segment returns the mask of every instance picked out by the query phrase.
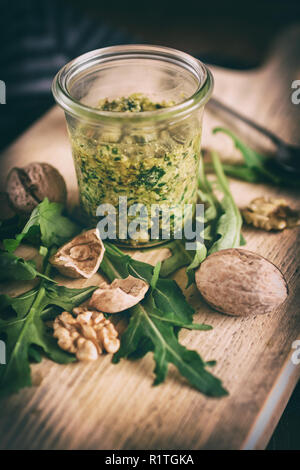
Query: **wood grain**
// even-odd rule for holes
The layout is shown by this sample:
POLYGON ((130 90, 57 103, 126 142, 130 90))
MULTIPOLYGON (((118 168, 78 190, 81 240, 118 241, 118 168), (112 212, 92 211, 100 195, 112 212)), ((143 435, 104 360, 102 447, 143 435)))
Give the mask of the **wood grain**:
MULTIPOLYGON (((137 362, 122 361, 119 365, 112 365, 110 356, 104 356, 95 363, 62 366, 47 360, 32 367, 35 385, 1 402, 0 448, 7 449, 239 449, 248 444, 255 425, 265 409, 279 378, 289 363, 292 343, 300 335, 299 292, 299 231, 293 230, 270 234, 254 229, 245 229, 247 248, 265 256, 281 268, 289 284, 290 294, 284 305, 271 315, 233 318, 216 313, 203 303, 193 285, 185 293, 197 312, 195 320, 213 325, 214 330, 206 332, 180 332, 180 339, 187 347, 197 350, 206 360, 217 359, 217 364, 213 370, 223 381, 230 394, 227 398, 215 399, 205 397, 187 385, 174 368, 170 367, 167 381, 158 387, 152 387, 153 360, 150 354, 137 362)), ((299 144, 300 106, 291 105, 291 81, 300 78, 300 30, 293 30, 278 43, 269 60, 262 69, 249 72, 235 72, 218 68, 213 68, 216 84, 214 94, 225 102, 265 125, 287 140, 299 144)), ((9 167, 39 160, 51 162, 68 178, 69 204, 73 205, 77 199, 75 175, 62 111, 55 107, 12 145, 2 156, 0 182, 2 186, 9 167)), ((242 207, 254 197, 261 195, 279 195, 286 198, 293 207, 299 207, 299 191, 231 181, 231 187, 238 205, 242 207)), ((286 384, 282 387, 281 398, 262 427, 262 432, 250 446, 260 448, 265 446, 300 375, 300 365, 292 371, 286 384)), ((211 137, 212 126, 224 122, 207 111, 204 124, 203 146, 215 146, 221 150, 223 157, 237 156, 227 138, 222 136, 211 137)), ((144 253, 136 252, 134 257, 153 263, 167 255, 167 250, 163 248, 144 253)), ((247 137, 266 150, 271 150, 266 144, 247 130, 247 137)), ((183 270, 174 276, 182 288, 185 283, 185 274, 183 270)), ((16 286, 5 285, 6 292, 16 292, 16 286)), ((77 286, 86 285, 86 281, 76 281, 67 283, 77 286)), ((240 133, 246 133, 244 126, 239 126, 240 133)), ((231 128, 238 127, 231 121, 231 128)))

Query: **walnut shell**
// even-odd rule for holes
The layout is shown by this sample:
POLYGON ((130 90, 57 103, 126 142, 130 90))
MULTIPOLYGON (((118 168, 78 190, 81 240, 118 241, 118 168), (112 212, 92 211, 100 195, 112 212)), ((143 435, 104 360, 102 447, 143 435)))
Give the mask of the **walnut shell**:
POLYGON ((89 308, 111 314, 120 312, 130 308, 139 303, 144 297, 150 286, 144 281, 130 275, 124 279, 115 279, 109 286, 105 283, 101 284, 97 290, 93 294, 89 302, 89 308))
POLYGON ((65 276, 72 278, 91 278, 97 271, 103 258, 105 249, 97 229, 93 229, 82 233, 74 238, 69 242, 62 246, 50 259, 50 263, 57 268, 59 272, 65 276))
POLYGON ((1 192, 0 193, 0 220, 2 221, 7 220, 15 216, 16 215, 11 206, 10 203, 7 193, 1 192))
POLYGON ((269 261, 256 253, 241 249, 226 249, 212 254, 207 257, 195 274, 196 285, 205 300, 215 309, 226 314, 236 316, 247 316, 251 314, 263 314, 270 313, 280 305, 286 298, 288 294, 287 284, 283 275, 277 267, 269 261))
POLYGON ((6 185, 6 191, 12 204, 16 211, 23 213, 29 213, 46 197, 52 202, 66 203, 67 191, 65 181, 61 174, 51 165, 44 163, 34 162, 22 168, 12 168, 7 176, 6 185))

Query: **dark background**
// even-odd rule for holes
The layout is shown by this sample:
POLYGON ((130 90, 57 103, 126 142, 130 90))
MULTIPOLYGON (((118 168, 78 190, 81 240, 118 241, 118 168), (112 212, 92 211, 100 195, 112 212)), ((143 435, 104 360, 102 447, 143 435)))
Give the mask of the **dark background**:
POLYGON ((252 67, 258 65, 263 61, 269 46, 275 36, 283 29, 289 25, 300 21, 300 0, 252 0, 247 2, 240 0, 183 0, 179 1, 155 0, 148 1, 136 0, 123 1, 119 0, 109 1, 99 3, 99 0, 70 0, 71 3, 86 11, 91 15, 100 19, 104 18, 120 29, 134 34, 149 43, 158 44, 177 48, 206 59, 210 62, 226 62, 233 66, 242 67, 252 67))
MULTIPOLYGON (((4 148, 53 104, 50 88, 53 76, 64 63, 86 51, 109 45, 132 42, 143 42, 174 47, 190 53, 209 63, 243 69, 256 67, 263 63, 273 40, 282 30, 295 23, 300 23, 300 0, 252 0, 247 2, 234 0, 222 1, 184 0, 180 1, 153 0, 149 1, 135 0, 115 0, 111 1, 91 0, 30 0, 22 1, 0 0, 0 79, 5 81, 7 86, 7 104, 0 107, 0 149, 4 148)), ((269 449, 300 449, 300 387, 299 384, 269 444, 269 449)))

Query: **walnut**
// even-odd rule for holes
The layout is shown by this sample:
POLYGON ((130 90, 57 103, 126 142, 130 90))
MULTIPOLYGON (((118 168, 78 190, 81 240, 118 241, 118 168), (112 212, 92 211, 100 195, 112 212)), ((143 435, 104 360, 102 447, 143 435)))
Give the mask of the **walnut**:
POLYGON ((0 220, 2 221, 7 220, 14 217, 16 215, 11 206, 7 193, 1 192, 0 193, 0 220))
POLYGON ((197 287, 205 300, 215 309, 226 314, 236 316, 247 316, 251 314, 261 314, 270 313, 282 303, 286 298, 288 294, 287 284, 283 275, 277 267, 266 259, 259 255, 247 250, 239 249, 226 249, 212 254, 207 257, 196 272, 195 277, 197 287))
POLYGON ((241 211, 247 224, 253 225, 256 227, 261 228, 267 231, 274 230, 282 230, 286 228, 290 228, 300 224, 300 218, 298 213, 290 208, 285 199, 279 199, 260 197, 251 201, 247 208, 241 211))
POLYGON ((23 213, 31 213, 34 208, 46 197, 53 202, 66 203, 67 193, 65 181, 61 174, 53 166, 46 163, 42 163, 34 162, 22 168, 12 168, 7 176, 6 185, 6 189, 11 203, 16 211, 23 213))
POLYGON ((75 278, 91 278, 98 270, 104 254, 105 249, 102 241, 99 235, 98 229, 92 229, 81 234, 72 239, 71 241, 61 247, 49 260, 51 264, 57 268, 60 273, 68 277, 75 278))
POLYGON ((54 333, 54 337, 58 339, 58 345, 63 349, 71 353, 74 353, 79 361, 87 361, 96 360, 102 354, 103 350, 109 353, 115 353, 120 348, 120 342, 118 338, 118 333, 111 321, 105 318, 103 314, 97 311, 93 311, 89 310, 85 307, 78 307, 73 309, 73 313, 77 315, 76 318, 68 312, 62 312, 62 314, 55 318, 53 325, 54 333))
POLYGON ((117 313, 132 307, 141 301, 144 297, 150 286, 144 281, 130 275, 124 279, 115 279, 109 286, 105 283, 101 284, 97 290, 95 290, 89 302, 89 307, 108 313, 117 313))

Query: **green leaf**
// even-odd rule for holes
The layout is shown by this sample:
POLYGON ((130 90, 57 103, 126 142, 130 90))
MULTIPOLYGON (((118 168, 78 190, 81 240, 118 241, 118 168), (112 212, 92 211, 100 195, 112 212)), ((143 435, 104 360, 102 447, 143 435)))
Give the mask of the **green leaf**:
POLYGON ((37 274, 35 267, 33 262, 27 262, 22 258, 16 256, 11 253, 9 253, 2 251, 4 252, 0 252, 0 281, 19 280, 31 280, 35 278, 37 274))
POLYGON ((213 134, 220 132, 224 133, 231 137, 234 143, 236 148, 240 151, 245 161, 248 168, 253 169, 273 183, 279 183, 280 179, 272 172, 267 169, 266 164, 267 158, 252 149, 246 145, 231 132, 230 130, 218 127, 213 130, 213 134))
POLYGON ((38 276, 46 279, 54 283, 51 279, 40 273, 36 269, 34 261, 26 261, 22 258, 18 257, 11 253, 0 251, 0 281, 21 280, 33 280, 38 276))
POLYGON ((245 246, 247 242, 246 241, 242 233, 240 235, 240 246, 245 246))
POLYGON ((35 345, 31 345, 30 347, 29 345, 28 354, 29 360, 33 362, 38 363, 42 362, 43 357, 39 349, 35 345))
MULTIPOLYGON (((194 311, 188 303, 176 282, 172 280, 159 278, 155 272, 155 286, 142 302, 129 310, 130 320, 127 328, 122 336, 120 349, 113 358, 114 364, 122 358, 136 359, 142 357, 151 350, 154 354, 155 368, 154 372, 156 376, 155 385, 160 383, 166 378, 169 362, 173 363, 192 385, 200 391, 211 396, 222 396, 227 393, 219 380, 205 370, 206 365, 197 352, 188 350, 178 342, 177 333, 179 328, 198 329, 210 329, 209 325, 197 325, 192 323, 194 311)), ((153 280, 154 270, 152 266, 133 259, 129 256, 124 254, 116 247, 106 243, 106 249, 101 269, 110 281, 119 278, 126 277, 130 274, 144 280, 150 284, 153 280)))
POLYGON ((6 238, 12 237, 22 229, 23 222, 21 216, 17 215, 13 217, 12 218, 1 221, 0 222, 0 240, 4 240, 6 238))
POLYGON ((75 288, 69 288, 62 286, 46 283, 46 292, 45 303, 42 309, 44 309, 49 305, 55 305, 66 311, 72 311, 73 308, 82 303, 91 296, 94 290, 98 288, 97 286, 92 286, 84 288, 79 289, 75 288))
POLYGON ((154 372, 156 377, 154 383, 155 386, 161 383, 166 379, 168 369, 168 363, 172 363, 177 367, 179 371, 195 388, 209 396, 220 397, 227 394, 226 390, 222 387, 221 381, 205 370, 205 364, 196 351, 190 351, 180 344, 174 331, 168 324, 150 315, 145 305, 142 303, 132 308, 132 313, 128 327, 122 337, 121 347, 114 357, 112 362, 117 363, 122 358, 128 357, 134 353, 138 348, 142 337, 151 341, 152 347, 154 354, 155 368, 154 372))
MULTIPOLYGON (((4 294, 0 295, 0 312, 1 318, 6 312, 10 312, 10 317, 14 316, 18 319, 24 318, 30 309, 34 301, 38 291, 38 288, 35 288, 19 296, 14 298, 4 294)), ((0 319, 0 329, 2 324, 0 319)), ((4 326, 7 323, 3 323, 4 326)))
POLYGON ((191 330, 199 330, 204 331, 211 330, 213 326, 205 324, 189 323, 185 323, 181 320, 178 320, 176 313, 173 311, 166 312, 165 310, 159 310, 156 305, 152 291, 145 302, 149 308, 148 309, 149 316, 153 318, 161 321, 167 324, 173 325, 173 326, 191 330))
POLYGON ((239 210, 236 205, 231 193, 228 182, 223 171, 221 162, 216 152, 212 151, 211 155, 214 168, 217 179, 218 185, 224 195, 221 204, 223 212, 217 223, 216 232, 220 237, 213 243, 208 252, 210 254, 224 249, 238 247, 240 244, 241 236, 242 218, 239 210))
POLYGON ((59 348, 55 339, 49 332, 44 320, 44 313, 53 305, 57 305, 63 309, 71 311, 74 307, 85 301, 97 287, 90 287, 83 289, 70 289, 52 284, 43 280, 39 287, 16 298, 0 295, 0 311, 2 319, 0 323, 0 334, 5 338, 7 357, 7 364, 0 367, 0 397, 15 392, 24 387, 31 385, 30 368, 29 359, 40 360, 39 350, 43 351, 49 358, 58 363, 68 363, 74 361, 74 356, 59 348))
POLYGON ((224 172, 224 173, 232 177, 253 183, 255 183, 264 182, 265 180, 258 172, 253 169, 248 167, 245 165, 240 165, 228 164, 224 163, 222 164, 224 172))
MULTIPOLYGON (((221 211, 221 206, 213 191, 211 183, 207 179, 204 169, 204 164, 203 159, 201 156, 199 166, 198 187, 199 187, 198 191, 201 202, 206 204, 204 216, 204 221, 205 227, 202 236, 203 240, 212 241, 215 233, 215 226, 221 211)), ((186 269, 186 273, 188 278, 187 287, 193 284, 195 280, 195 271, 207 256, 207 246, 201 242, 195 253, 193 260, 186 269)))
POLYGON ((184 240, 175 240, 163 246, 171 251, 171 256, 164 260, 162 263, 160 274, 163 277, 167 277, 174 272, 183 267, 191 263, 194 255, 194 251, 187 251, 184 246, 184 240))
POLYGON ((151 288, 154 289, 156 288, 157 281, 158 281, 161 269, 162 264, 161 261, 158 261, 155 266, 153 272, 152 278, 150 282, 151 288))
MULTIPOLYGON (((150 285, 153 277, 153 266, 143 262, 132 259, 129 255, 126 255, 120 250, 112 244, 105 243, 106 250, 101 265, 101 269, 111 282, 116 278, 125 278, 129 275, 142 279, 150 285)), ((175 281, 158 277, 153 295, 157 307, 163 311, 171 312, 175 312, 178 320, 184 323, 191 323, 194 312, 193 308, 188 304, 181 290, 175 281)))
POLYGON ((236 247, 246 243, 241 233, 242 219, 239 210, 236 205, 233 198, 219 158, 216 152, 212 152, 212 163, 216 178, 217 189, 222 193, 223 197, 220 202, 214 191, 213 184, 208 180, 204 170, 203 158, 200 159, 199 176, 198 182, 200 200, 206 204, 204 216, 205 227, 203 235, 206 244, 200 244, 199 248, 196 252, 192 263, 187 267, 188 287, 194 282, 194 275, 195 271, 209 254, 223 249, 236 247))
POLYGON ((197 249, 193 260, 189 265, 186 270, 187 278, 188 276, 187 288, 195 282, 195 269, 197 269, 207 256, 207 249, 205 245, 206 244, 200 244, 201 246, 197 249))
POLYGON ((79 232, 79 227, 69 219, 62 215, 63 206, 61 204, 52 202, 45 198, 33 211, 28 221, 21 232, 13 239, 7 239, 3 241, 6 251, 13 252, 24 239, 36 246, 44 245, 46 247, 50 247, 54 245, 60 246, 79 232))
POLYGON ((227 175, 246 181, 256 183, 268 182, 273 184, 285 186, 290 186, 298 188, 300 187, 300 178, 296 174, 285 172, 278 166, 276 166, 275 160, 267 157, 255 151, 249 147, 239 139, 230 131, 226 129, 218 127, 213 130, 214 133, 222 132, 231 137, 237 149, 239 149, 244 159, 245 163, 244 165, 239 164, 233 165, 224 163, 223 166, 224 171, 227 175))

